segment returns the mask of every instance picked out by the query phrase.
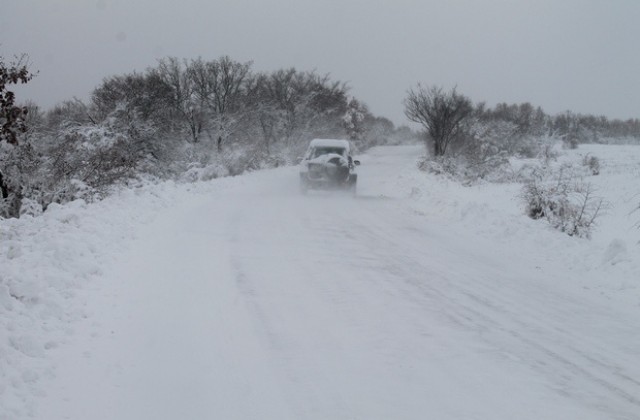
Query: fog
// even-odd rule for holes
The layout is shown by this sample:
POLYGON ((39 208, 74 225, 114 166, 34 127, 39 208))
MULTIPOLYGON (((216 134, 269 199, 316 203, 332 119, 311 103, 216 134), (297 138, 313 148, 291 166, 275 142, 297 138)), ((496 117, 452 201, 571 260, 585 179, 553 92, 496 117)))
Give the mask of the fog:
POLYGON ((639 34, 640 3, 632 0, 605 2, 590 0, 541 1, 469 0, 448 1, 398 0, 392 2, 371 0, 323 1, 296 0, 236 1, 98 0, 26 0, 5 2, 0 20, 0 55, 8 59, 17 54, 28 54, 32 70, 40 72, 34 80, 18 90, 19 100, 31 99, 45 108, 72 97, 86 100, 104 77, 136 71, 142 72, 163 57, 214 59, 226 54, 241 62, 252 61, 256 72, 292 67, 331 74, 332 79, 348 82, 352 94, 368 104, 374 114, 385 116, 397 123, 405 123, 402 102, 408 89, 419 83, 456 87, 475 102, 500 103, 530 102, 553 114, 567 110, 624 119, 640 115, 640 83, 635 82, 640 70, 640 56, 634 51, 639 34))

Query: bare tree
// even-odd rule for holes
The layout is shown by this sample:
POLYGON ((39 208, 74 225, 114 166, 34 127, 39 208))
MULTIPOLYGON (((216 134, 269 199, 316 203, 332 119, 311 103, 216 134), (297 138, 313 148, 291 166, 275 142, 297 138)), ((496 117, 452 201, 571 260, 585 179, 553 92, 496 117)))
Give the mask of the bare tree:
POLYGON ((426 88, 419 84, 415 90, 410 90, 404 102, 405 108, 405 114, 409 120, 421 124, 434 145, 434 153, 435 157, 444 155, 450 142, 460 135, 465 121, 473 113, 473 107, 469 99, 457 93, 455 87, 449 92, 444 92, 441 88, 433 86, 426 88))
POLYGON ((161 59, 156 70, 161 79, 169 88, 171 92, 170 98, 171 108, 174 114, 187 125, 193 143, 197 143, 206 121, 206 117, 202 109, 198 107, 193 80, 188 73, 186 63, 181 63, 176 57, 168 57, 170 58, 161 59))
POLYGON ((328 75, 322 76, 312 72, 304 72, 289 68, 267 73, 253 74, 246 83, 244 108, 251 115, 246 124, 251 126, 254 133, 253 139, 262 138, 260 147, 269 156, 279 155, 296 156, 306 147, 310 138, 324 136, 344 135, 343 117, 347 111, 347 87, 344 83, 332 81, 328 75))
POLYGON ((283 111, 279 109, 278 104, 271 91, 271 85, 268 74, 258 73, 250 77, 247 82, 245 104, 253 118, 253 126, 261 140, 259 145, 269 156, 272 151, 270 146, 278 140, 278 135, 281 130, 283 111))
POLYGON ((217 60, 205 62, 201 59, 191 61, 187 71, 194 89, 194 93, 200 105, 208 110, 215 121, 215 130, 217 134, 217 149, 221 152, 224 139, 228 136, 231 126, 230 115, 237 111, 242 102, 241 100, 247 79, 250 73, 251 62, 245 63, 236 62, 226 55, 217 60))

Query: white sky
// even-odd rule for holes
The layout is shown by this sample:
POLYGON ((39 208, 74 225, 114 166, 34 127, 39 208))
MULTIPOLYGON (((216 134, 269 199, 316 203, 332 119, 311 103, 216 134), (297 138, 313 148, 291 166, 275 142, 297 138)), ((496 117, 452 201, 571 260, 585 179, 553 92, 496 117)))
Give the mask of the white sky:
POLYGON ((637 47, 640 36, 640 0, 227 0, 8 0, 2 5, 0 19, 0 56, 10 59, 14 54, 27 53, 39 76, 17 92, 20 100, 31 99, 46 108, 74 96, 86 101, 105 76, 144 70, 163 57, 214 59, 226 54, 239 61, 254 61, 253 69, 269 71, 288 67, 331 74, 333 79, 348 82, 352 94, 367 103, 374 114, 386 116, 398 124, 405 123, 402 102, 408 89, 420 83, 448 88, 455 86, 475 102, 531 103, 552 114, 569 110, 623 119, 640 117, 640 53, 637 47))

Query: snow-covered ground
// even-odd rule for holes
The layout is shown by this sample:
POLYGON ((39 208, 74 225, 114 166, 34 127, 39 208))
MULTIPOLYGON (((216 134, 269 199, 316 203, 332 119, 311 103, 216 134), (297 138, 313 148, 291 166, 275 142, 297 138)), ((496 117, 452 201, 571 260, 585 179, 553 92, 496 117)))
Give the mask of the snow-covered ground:
POLYGON ((80 202, 50 208, 42 217, 0 221, 0 419, 425 419, 640 419, 640 231, 636 227, 640 213, 633 211, 640 201, 640 146, 583 146, 561 158, 579 161, 586 152, 601 158, 602 173, 589 179, 610 205, 590 240, 572 238, 524 216, 519 184, 464 186, 416 170, 420 147, 377 147, 361 158, 358 198, 330 193, 298 194, 296 168, 284 168, 186 186, 168 183, 134 189, 91 205, 80 202))

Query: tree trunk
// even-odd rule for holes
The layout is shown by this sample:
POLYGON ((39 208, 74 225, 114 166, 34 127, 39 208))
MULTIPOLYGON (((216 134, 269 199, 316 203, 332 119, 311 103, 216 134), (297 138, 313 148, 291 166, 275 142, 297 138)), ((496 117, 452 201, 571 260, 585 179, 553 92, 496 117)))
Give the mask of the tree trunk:
POLYGON ((18 218, 20 214, 20 210, 22 203, 22 192, 20 187, 14 192, 7 184, 1 172, 0 173, 0 199, 8 201, 8 206, 4 206, 4 214, 0 214, 2 216, 12 218, 18 218))
POLYGON ((434 157, 436 157, 443 156, 444 154, 443 148, 441 142, 437 140, 434 140, 434 157))
POLYGON ((8 186, 5 184, 2 172, 0 172, 0 195, 2 199, 4 199, 8 198, 9 192, 8 186))

